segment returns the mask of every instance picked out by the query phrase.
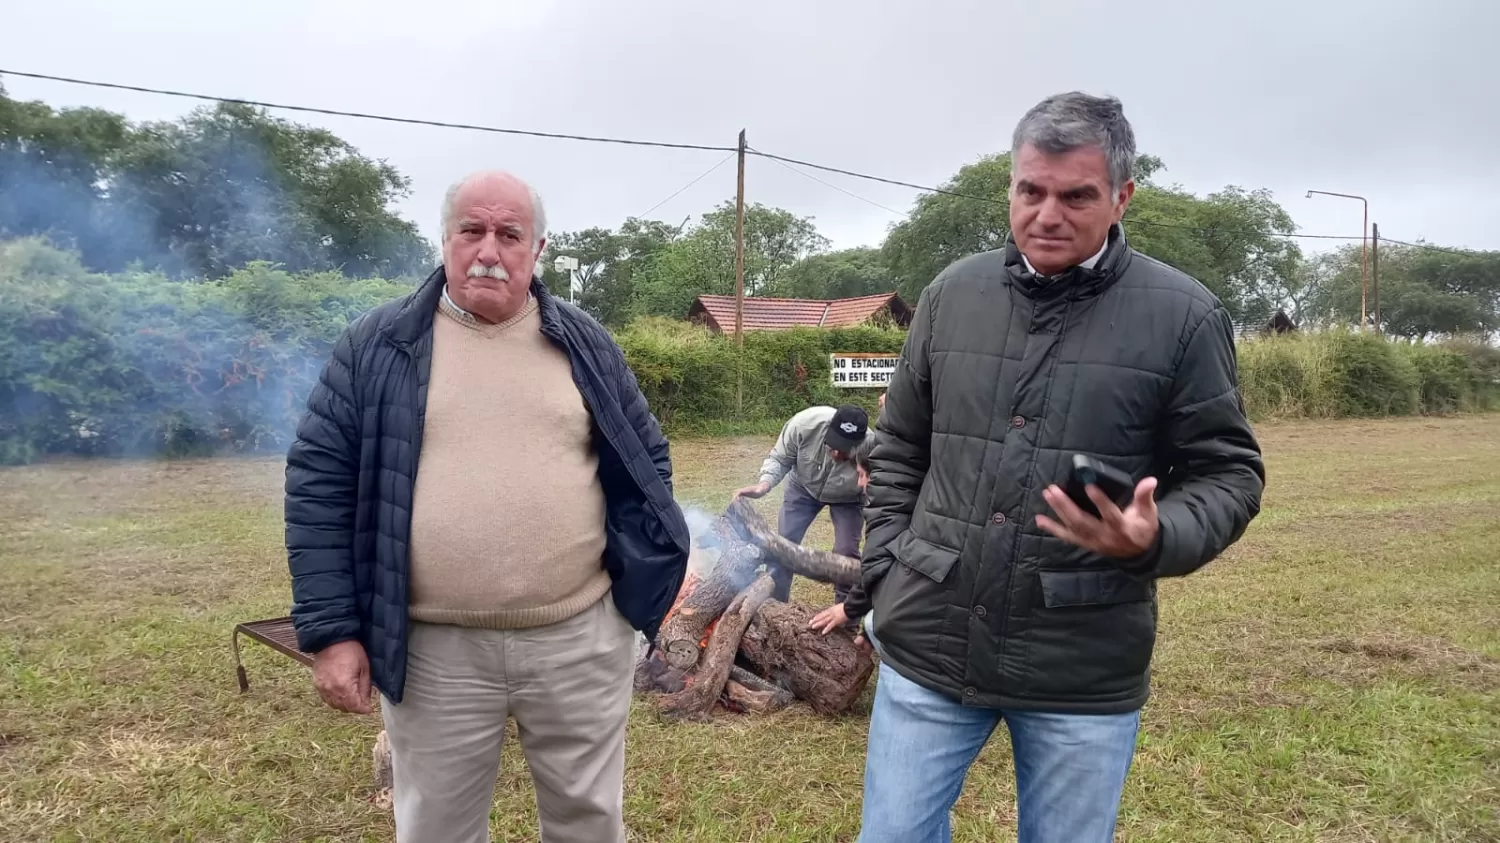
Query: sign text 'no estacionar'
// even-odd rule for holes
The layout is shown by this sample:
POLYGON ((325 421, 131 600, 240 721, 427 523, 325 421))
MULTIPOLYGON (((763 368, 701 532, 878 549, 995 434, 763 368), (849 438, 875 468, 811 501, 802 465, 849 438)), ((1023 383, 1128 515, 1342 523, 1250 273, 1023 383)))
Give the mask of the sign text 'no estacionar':
POLYGON ((830 370, 832 385, 841 388, 886 388, 896 367, 897 355, 852 353, 850 354, 830 354, 830 370))

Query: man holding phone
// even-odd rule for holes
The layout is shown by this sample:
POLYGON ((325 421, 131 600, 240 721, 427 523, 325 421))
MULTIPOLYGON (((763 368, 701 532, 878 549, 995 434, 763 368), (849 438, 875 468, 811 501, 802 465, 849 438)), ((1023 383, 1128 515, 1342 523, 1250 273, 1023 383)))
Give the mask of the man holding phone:
POLYGON ((1120 223, 1133 193, 1134 135, 1118 100, 1071 93, 1047 98, 1024 115, 1012 138, 1009 238, 1004 248, 959 260, 924 289, 888 391, 871 463, 863 585, 873 601, 872 635, 882 656, 868 744, 861 843, 948 841, 949 815, 970 764, 1001 722, 1008 730, 1016 763, 1019 843, 1110 843, 1133 754, 1156 635, 1156 579, 1197 571, 1238 539, 1259 511, 1265 468, 1240 398, 1231 320, 1221 303, 1197 281, 1130 248, 1120 223))

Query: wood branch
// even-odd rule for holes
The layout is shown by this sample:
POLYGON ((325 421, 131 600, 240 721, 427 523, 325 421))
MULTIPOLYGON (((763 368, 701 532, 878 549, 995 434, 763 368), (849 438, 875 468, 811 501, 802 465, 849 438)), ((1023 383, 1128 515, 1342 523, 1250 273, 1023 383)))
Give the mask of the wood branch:
POLYGON ((726 683, 721 702, 727 710, 742 713, 765 714, 781 710, 789 705, 794 700, 789 692, 782 692, 754 690, 734 680, 730 680, 726 683))
POLYGON ((805 547, 789 541, 773 531, 748 498, 738 498, 730 504, 726 516, 741 538, 764 551, 770 558, 794 573, 811 579, 847 586, 859 584, 861 577, 860 562, 853 558, 805 547))
POLYGON ((772 713, 788 706, 796 699, 789 690, 737 666, 732 669, 721 700, 728 709, 750 713, 772 713))
POLYGON ((787 695, 788 700, 793 699, 790 690, 770 680, 764 678, 736 664, 731 670, 729 677, 731 681, 735 681, 753 690, 787 695))
POLYGON ((858 646, 850 633, 838 628, 826 636, 807 627, 814 610, 768 600, 751 621, 740 641, 740 652, 764 675, 771 677, 821 714, 837 714, 848 710, 862 693, 874 669, 874 660, 858 646))
POLYGON ((387 732, 382 729, 379 733, 372 749, 374 786, 377 793, 383 790, 388 790, 393 787, 393 770, 387 732))
POLYGON ((753 581, 760 561, 760 549, 740 539, 725 517, 715 521, 714 532, 715 546, 705 551, 709 553, 717 552, 718 557, 707 574, 702 574, 691 590, 664 622, 659 633, 657 643, 667 664, 678 670, 689 671, 698 663, 701 651, 700 644, 710 624, 726 610, 732 600, 753 581))
POLYGON ((657 649, 650 657, 644 658, 637 664, 634 682, 634 690, 639 693, 674 693, 682 691, 687 685, 687 672, 670 666, 665 661, 663 651, 657 649))
POLYGON ((685 691, 671 696, 664 702, 663 709, 666 713, 683 718, 700 718, 706 716, 719 699, 733 667, 743 634, 761 605, 768 600, 775 585, 769 574, 761 574, 753 584, 735 597, 715 626, 702 662, 691 684, 685 691))
MULTIPOLYGON (((685 671, 669 668, 657 648, 647 646, 639 648, 635 670, 634 687, 635 692, 650 692, 674 693, 685 687, 685 671)), ((696 587, 700 579, 698 570, 702 565, 701 551, 695 544, 690 551, 689 562, 690 567, 675 599, 666 616, 670 619, 684 600, 696 587)))

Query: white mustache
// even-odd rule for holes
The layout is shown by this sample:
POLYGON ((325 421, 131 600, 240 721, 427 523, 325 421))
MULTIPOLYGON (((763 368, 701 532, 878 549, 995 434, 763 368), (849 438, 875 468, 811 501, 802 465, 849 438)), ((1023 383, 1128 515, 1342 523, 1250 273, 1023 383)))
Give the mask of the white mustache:
POLYGON ((466 273, 468 277, 488 277, 504 281, 509 280, 509 275, 502 265, 497 264, 488 267, 476 262, 470 266, 466 273))

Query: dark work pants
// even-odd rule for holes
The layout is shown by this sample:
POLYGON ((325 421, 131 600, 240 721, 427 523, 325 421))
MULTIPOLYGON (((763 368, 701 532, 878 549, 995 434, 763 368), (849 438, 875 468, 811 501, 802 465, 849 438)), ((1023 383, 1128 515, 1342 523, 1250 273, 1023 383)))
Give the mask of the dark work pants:
MULTIPOLYGON (((828 508, 835 532, 834 553, 858 559, 863 527, 863 512, 860 503, 827 504, 817 499, 794 479, 788 477, 783 503, 779 514, 778 529, 780 535, 793 543, 800 544, 811 524, 824 507, 828 508)), ((774 582, 773 598, 785 602, 789 599, 793 573, 775 563, 767 563, 774 582)), ((848 587, 834 585, 834 601, 842 603, 847 595, 848 587)))

